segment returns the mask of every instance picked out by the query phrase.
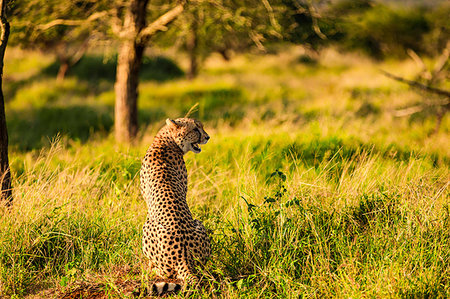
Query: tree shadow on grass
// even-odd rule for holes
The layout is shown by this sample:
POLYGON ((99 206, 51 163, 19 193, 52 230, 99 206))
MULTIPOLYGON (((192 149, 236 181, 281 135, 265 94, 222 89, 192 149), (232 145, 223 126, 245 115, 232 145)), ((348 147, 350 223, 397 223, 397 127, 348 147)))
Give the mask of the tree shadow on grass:
POLYGON ((26 109, 9 113, 7 123, 8 121, 9 140, 12 147, 22 151, 26 151, 40 148, 44 146, 48 146, 52 138, 59 134, 84 142, 94 133, 106 133, 110 131, 113 125, 113 117, 112 110, 108 107, 93 107, 77 105, 68 107, 45 107, 30 109, 26 109))
MULTIPOLYGON (((28 106, 35 108, 13 109, 8 113, 8 127, 11 146, 23 151, 35 149, 50 145, 49 141, 56 135, 60 134, 67 137, 84 142, 94 133, 109 132, 113 125, 113 107, 108 105, 85 105, 81 104, 58 106, 61 102, 66 100, 65 91, 55 90, 54 86, 47 87, 47 82, 42 83, 35 86, 35 82, 50 78, 55 78, 59 67, 59 63, 55 62, 39 73, 27 79, 8 82, 7 98, 14 99, 19 91, 28 91, 30 102, 28 106), (49 92, 54 99, 49 103, 36 107, 35 102, 46 98, 49 92)), ((116 64, 116 57, 106 60, 99 56, 86 55, 68 72, 68 77, 76 78, 75 83, 87 83, 86 88, 87 96, 93 93, 94 95, 112 89, 115 80, 116 64)), ((140 75, 141 80, 161 82, 178 78, 185 74, 172 60, 161 56, 155 57, 144 57, 140 75)), ((138 112, 141 119, 148 123, 163 118, 170 103, 161 108, 157 107, 138 112)), ((72 88, 71 86, 67 87, 63 84, 62 88, 72 88)), ((78 92, 75 97, 79 97, 78 92)))
MULTIPOLYGON (((67 76, 70 77, 76 77, 77 79, 87 81, 93 85, 96 85, 102 82, 106 82, 113 86, 116 78, 117 56, 114 56, 108 59, 104 59, 102 56, 94 55, 85 55, 78 63, 69 69, 67 76)), ((163 82, 179 78, 184 76, 184 73, 178 65, 172 60, 163 56, 157 56, 153 57, 144 57, 141 65, 140 74, 140 80, 145 81, 152 81, 163 82)), ((59 62, 56 61, 42 71, 43 76, 56 77, 59 67, 59 62)))
POLYGON ((140 119, 143 123, 150 123, 155 119, 160 119, 163 117, 183 117, 194 105, 198 104, 198 107, 188 116, 210 122, 214 125, 221 121, 225 121, 231 125, 235 124, 244 118, 248 104, 244 94, 241 89, 233 87, 219 87, 217 88, 188 90, 184 92, 161 95, 148 94, 142 92, 139 100, 144 107, 139 109, 140 119))
POLYGON ((400 162, 407 162, 413 159, 423 159, 427 160, 435 167, 442 165, 449 165, 450 161, 447 157, 438 155, 437 153, 424 153, 402 146, 396 144, 380 145, 365 143, 357 140, 347 141, 337 137, 332 137, 324 139, 316 139, 308 143, 303 143, 295 142, 286 146, 283 150, 284 155, 288 155, 294 157, 301 162, 307 167, 312 167, 317 168, 325 162, 332 161, 334 166, 329 172, 330 177, 339 178, 345 167, 347 172, 352 173, 357 166, 367 154, 374 155, 379 155, 382 159, 400 162))
MULTIPOLYGON (((26 151, 49 146, 52 138, 58 134, 71 139, 86 142, 93 134, 109 134, 113 127, 114 109, 112 105, 102 105, 89 103, 83 104, 66 104, 61 107, 58 103, 37 107, 11 110, 7 116, 10 145, 21 151, 26 151)), ((226 121, 231 124, 239 122, 244 116, 246 102, 240 89, 234 88, 220 88, 216 89, 187 91, 182 93, 172 94, 165 97, 155 96, 149 96, 143 99, 144 107, 139 108, 139 122, 142 130, 149 125, 163 124, 163 120, 168 117, 183 117, 195 103, 200 103, 199 108, 189 116, 213 123, 217 123, 221 121, 226 121)))
MULTIPOLYGON (((298 165, 302 165, 307 169, 314 169, 318 174, 325 173, 329 179, 338 182, 344 172, 351 174, 359 168, 360 164, 372 158, 401 163, 407 163, 412 160, 418 159, 435 167, 450 166, 450 159, 444 155, 435 152, 427 153, 414 150, 394 143, 386 145, 367 143, 360 140, 348 139, 343 139, 337 136, 331 136, 326 138, 321 137, 307 138, 303 140, 300 138, 292 142, 282 145, 274 145, 270 139, 262 139, 258 141, 254 140, 251 144, 251 150, 253 154, 252 163, 252 168, 257 169, 259 173, 269 178, 272 172, 276 169, 283 169, 287 162, 290 166, 290 170, 293 172, 298 165)), ((225 162, 232 163, 230 155, 230 160, 225 162)))

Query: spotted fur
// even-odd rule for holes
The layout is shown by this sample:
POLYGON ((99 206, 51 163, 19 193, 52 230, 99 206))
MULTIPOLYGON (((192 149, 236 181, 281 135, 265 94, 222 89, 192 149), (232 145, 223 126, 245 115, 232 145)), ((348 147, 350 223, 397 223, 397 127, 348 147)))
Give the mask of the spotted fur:
MULTIPOLYGON (((166 124, 158 133, 154 139, 143 160, 140 173, 141 191, 148 208, 148 216, 143 228, 143 251, 150 261, 150 265, 158 276, 170 279, 180 279, 184 281, 195 281, 195 267, 197 262, 204 263, 210 252, 210 242, 203 224, 193 218, 186 201, 187 185, 187 170, 182 156, 189 151, 196 153, 202 152, 198 144, 206 144, 210 138, 199 121, 187 118, 181 118, 175 120, 167 119, 166 124)), ((167 289, 174 287, 169 285, 157 285, 157 289, 167 289)))

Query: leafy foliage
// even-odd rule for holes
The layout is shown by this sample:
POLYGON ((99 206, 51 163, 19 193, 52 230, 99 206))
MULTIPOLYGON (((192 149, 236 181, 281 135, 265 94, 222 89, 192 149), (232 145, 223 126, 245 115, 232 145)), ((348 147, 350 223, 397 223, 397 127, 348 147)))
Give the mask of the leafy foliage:
POLYGON ((377 6, 367 11, 361 16, 354 16, 348 23, 344 24, 346 35, 346 46, 350 48, 360 47, 371 56, 380 58, 388 55, 405 56, 405 49, 411 49, 420 53, 425 51, 423 44, 423 37, 425 33, 429 32, 430 28, 425 15, 421 10, 415 9, 394 9, 383 6, 377 6))
MULTIPOLYGON (((213 57, 195 81, 186 81, 177 66, 165 59, 149 59, 141 77, 139 109, 146 127, 133 145, 117 145, 111 137, 114 98, 113 77, 114 64, 93 53, 80 62, 62 83, 48 78, 55 73, 53 56, 13 50, 7 52, 5 84, 10 99, 6 105, 11 145, 11 161, 15 203, 10 210, 0 207, 0 293, 5 296, 18 297, 69 294, 79 286, 101 285, 105 296, 128 298, 122 283, 132 282, 144 288, 153 279, 141 250, 141 228, 146 216, 145 204, 139 196, 139 176, 140 160, 165 118, 183 116, 197 101, 200 107, 192 115, 202 120, 212 137, 200 155, 186 155, 189 183, 188 201, 194 216, 202 220, 211 233, 213 254, 204 272, 202 290, 190 290, 192 297, 262 298, 333 297, 448 297, 450 293, 450 220, 448 188, 450 157, 448 142, 450 119, 444 116, 441 131, 430 136, 437 119, 427 113, 410 120, 393 117, 392 110, 417 101, 419 96, 378 74, 379 67, 410 71, 413 62, 392 60, 375 62, 357 55, 339 53, 326 48, 324 58, 310 64, 298 47, 282 45, 279 55, 240 55, 228 64, 213 57)), ((352 10, 361 15, 370 10, 370 6, 352 10)))

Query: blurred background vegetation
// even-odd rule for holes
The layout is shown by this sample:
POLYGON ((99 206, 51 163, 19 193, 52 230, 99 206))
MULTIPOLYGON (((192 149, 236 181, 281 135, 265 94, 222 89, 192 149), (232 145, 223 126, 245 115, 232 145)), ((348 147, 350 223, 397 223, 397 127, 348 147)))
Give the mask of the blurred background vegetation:
POLYGON ((113 297, 126 297, 137 288, 144 288, 147 275, 146 260, 140 249, 141 228, 147 214, 139 194, 139 162, 166 118, 182 117, 196 104, 191 116, 202 121, 212 138, 199 155, 185 155, 190 178, 188 200, 194 214, 212 231, 213 253, 211 266, 205 271, 206 291, 194 296, 251 297, 448 297, 450 293, 450 198, 448 190, 450 178, 449 97, 429 90, 449 91, 450 9, 449 1, 301 0, 220 0, 164 1, 24 0, 8 2, 7 16, 11 26, 3 79, 14 202, 10 210, 0 206, 0 297, 88 296, 90 291, 113 297), (114 135, 120 86, 118 71, 125 57, 130 57, 127 81, 136 86, 127 91, 125 100, 135 99, 139 129, 129 128, 131 139, 121 143, 114 135), (383 70, 409 81, 409 85, 384 75, 383 70))
MULTIPOLYGON (((135 73, 134 85, 138 86, 139 82, 164 82, 186 78, 191 80, 203 73, 203 66, 211 55, 220 55, 226 62, 242 54, 273 55, 289 51, 293 45, 301 46, 303 53, 297 56, 300 63, 319 66, 326 50, 333 48, 341 53, 348 52, 358 53, 374 60, 414 60, 421 66, 416 74, 399 74, 441 88, 448 77, 448 54, 443 56, 444 60, 439 69, 433 69, 431 59, 448 52, 450 6, 448 1, 375 1, 371 0, 307 1, 259 1, 192 1, 186 4, 184 10, 173 22, 151 37, 150 45, 142 44, 146 52, 136 65, 142 66, 135 73)), ((39 148, 43 141, 60 132, 66 132, 85 141, 92 130, 108 132, 113 128, 112 91, 117 78, 117 53, 125 38, 114 32, 115 23, 121 23, 124 31, 127 2, 77 1, 65 2, 29 0, 9 2, 9 18, 12 25, 9 54, 6 59, 5 98, 10 111, 7 115, 10 123, 12 143, 23 149, 39 148), (29 137, 19 136, 14 129, 29 127, 35 116, 44 122, 53 124, 29 133, 29 137), (73 115, 74 123, 58 124, 68 118, 65 114, 73 115), (62 109, 61 104, 75 106, 73 111, 62 109), (90 106, 82 102, 91 98, 90 106), (86 117, 79 118, 78 113, 86 117)), ((146 11, 147 24, 177 4, 153 1, 146 11)), ((144 125, 161 120, 165 104, 172 107, 173 99, 160 100, 159 117, 152 112, 129 112, 139 116, 144 125)), ((229 94, 224 89, 222 105, 237 104, 243 96, 241 91, 234 91, 229 94)), ((193 91, 191 95, 176 98, 185 108, 201 100, 202 94, 193 91)), ((126 95, 129 102, 137 102, 137 97, 130 91, 126 95)), ((146 90, 141 88, 141 101, 145 102, 146 90)), ((119 96, 116 85, 116 103, 119 96)))

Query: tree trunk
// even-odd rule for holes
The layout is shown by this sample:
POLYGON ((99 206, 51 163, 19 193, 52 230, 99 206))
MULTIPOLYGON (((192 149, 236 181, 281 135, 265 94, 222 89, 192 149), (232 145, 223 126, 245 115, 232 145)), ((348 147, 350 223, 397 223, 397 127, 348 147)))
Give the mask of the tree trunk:
POLYGON ((6 0, 1 0, 0 7, 1 8, 0 15, 1 36, 0 41, 0 187, 1 185, 0 194, 0 201, 5 202, 8 206, 12 203, 11 180, 8 155, 8 138, 4 102, 4 98, 2 90, 3 67, 4 57, 10 31, 10 27, 5 15, 6 5, 6 0))
POLYGON ((67 73, 69 69, 69 61, 65 60, 64 61, 60 61, 60 66, 57 75, 57 81, 62 81, 64 80, 67 73))
POLYGON ((117 141, 122 142, 129 142, 136 136, 138 128, 137 107, 139 75, 140 67, 145 46, 137 44, 133 41, 125 41, 121 46, 118 58, 117 72, 116 76, 115 91, 116 98, 115 103, 115 136, 117 141))
POLYGON ((11 182, 8 154, 8 136, 6 122, 4 104, 4 99, 2 89, 2 81, 0 78, 0 184, 1 188, 0 193, 0 202, 5 202, 8 206, 12 202, 11 182))
POLYGON ((198 61, 198 44, 197 29, 198 25, 196 19, 194 19, 191 24, 189 35, 188 35, 186 44, 190 59, 190 66, 187 78, 191 80, 194 79, 198 74, 198 70, 199 66, 198 61))
POLYGON ((65 41, 56 47, 56 53, 57 59, 60 65, 58 72, 56 77, 57 81, 63 81, 68 73, 69 69, 76 65, 81 59, 83 57, 89 46, 90 36, 88 36, 83 42, 82 44, 78 46, 70 47, 65 41), (75 47, 75 51, 72 49, 75 47))
POLYGON ((67 44, 65 43, 61 43, 55 47, 55 52, 57 60, 59 64, 59 68, 57 73, 56 80, 60 82, 64 80, 67 73, 71 65, 70 60, 69 48, 67 44))
POLYGON ((222 58, 226 61, 227 61, 227 62, 231 60, 230 52, 225 48, 221 49, 220 50, 219 48, 218 53, 221 54, 222 58))
POLYGON ((116 72, 115 95, 115 137, 118 142, 130 142, 137 134, 138 129, 137 106, 138 90, 140 65, 141 65, 143 53, 145 49, 145 42, 139 41, 138 38, 140 32, 146 25, 145 17, 148 0, 132 0, 126 12, 123 27, 123 31, 130 33, 122 42, 120 47, 116 72))

